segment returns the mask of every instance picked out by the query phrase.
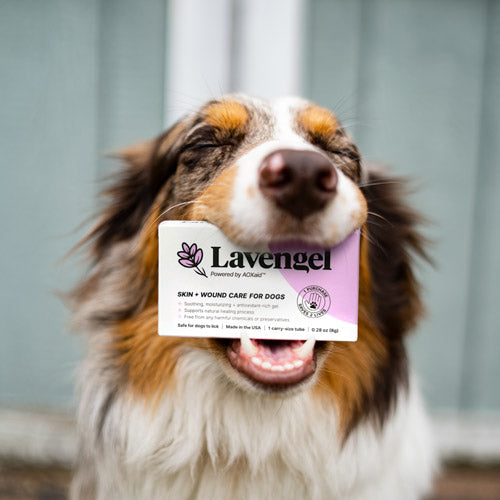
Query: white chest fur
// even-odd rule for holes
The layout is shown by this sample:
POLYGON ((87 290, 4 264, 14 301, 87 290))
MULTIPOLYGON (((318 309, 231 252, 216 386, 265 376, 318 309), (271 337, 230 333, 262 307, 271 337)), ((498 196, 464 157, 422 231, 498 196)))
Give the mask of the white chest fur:
POLYGON ((434 464, 428 426, 418 393, 412 383, 407 394, 401 394, 394 412, 380 431, 368 421, 357 427, 342 446, 338 436, 334 402, 321 402, 306 392, 284 398, 247 394, 229 383, 209 353, 193 350, 184 356, 178 367, 175 393, 166 397, 156 409, 146 408, 129 399, 117 400, 110 410, 103 429, 104 445, 101 464, 95 464, 97 498, 102 499, 248 499, 371 499, 418 499, 427 490, 434 464))

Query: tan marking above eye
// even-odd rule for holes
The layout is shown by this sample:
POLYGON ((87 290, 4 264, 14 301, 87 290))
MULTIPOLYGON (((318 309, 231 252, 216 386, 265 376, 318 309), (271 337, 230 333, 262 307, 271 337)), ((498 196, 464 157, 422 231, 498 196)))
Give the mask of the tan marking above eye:
POLYGON ((205 109, 206 120, 210 125, 223 130, 234 131, 238 129, 242 129, 248 121, 248 112, 245 106, 236 101, 222 101, 210 105, 205 109))
POLYGON ((297 119, 299 124, 305 131, 313 136, 321 137, 326 140, 335 134, 339 126, 335 117, 329 110, 315 105, 312 105, 299 112, 297 119))

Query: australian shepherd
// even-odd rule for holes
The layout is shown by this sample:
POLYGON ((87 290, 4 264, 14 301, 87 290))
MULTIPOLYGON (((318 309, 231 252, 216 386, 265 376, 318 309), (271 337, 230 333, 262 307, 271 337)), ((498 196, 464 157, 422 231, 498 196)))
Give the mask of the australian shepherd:
POLYGON ((124 165, 107 190, 108 202, 85 240, 91 260, 90 270, 72 294, 75 323, 88 334, 88 350, 79 374, 79 461, 71 489, 72 500, 200 499, 231 500, 277 499, 408 500, 420 498, 428 491, 434 462, 427 419, 404 348, 404 337, 422 314, 419 287, 412 270, 414 256, 426 257, 418 231, 419 216, 408 207, 403 182, 363 163, 355 143, 330 111, 298 97, 268 101, 232 94, 207 103, 154 140, 133 146, 120 153, 124 165), (357 342, 331 342, 163 337, 158 335, 158 224, 164 220, 192 220, 213 222, 236 244, 253 245, 275 241, 298 240, 326 247, 338 244, 357 229, 361 229, 358 337, 357 342))

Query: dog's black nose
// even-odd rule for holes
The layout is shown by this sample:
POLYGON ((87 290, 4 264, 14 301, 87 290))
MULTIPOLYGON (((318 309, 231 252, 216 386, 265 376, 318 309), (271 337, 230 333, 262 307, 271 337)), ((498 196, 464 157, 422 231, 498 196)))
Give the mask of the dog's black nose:
POLYGON ((328 202, 335 196, 338 177, 334 166, 327 157, 317 152, 283 149, 274 152, 265 158, 259 168, 259 187, 264 196, 276 203, 281 208, 298 218, 303 218, 325 207, 328 202))

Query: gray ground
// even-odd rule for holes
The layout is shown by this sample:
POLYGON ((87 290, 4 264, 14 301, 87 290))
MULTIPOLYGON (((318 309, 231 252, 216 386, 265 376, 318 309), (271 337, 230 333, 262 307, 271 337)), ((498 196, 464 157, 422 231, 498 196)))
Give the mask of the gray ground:
MULTIPOLYGON (((0 500, 65 500, 67 493, 67 489, 71 476, 71 470, 53 467, 38 467, 0 463, 0 500)), ((436 482, 435 492, 430 500, 500 500, 500 466, 478 467, 467 465, 448 465, 441 476, 436 482)))

